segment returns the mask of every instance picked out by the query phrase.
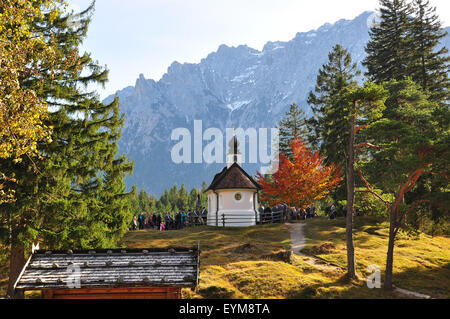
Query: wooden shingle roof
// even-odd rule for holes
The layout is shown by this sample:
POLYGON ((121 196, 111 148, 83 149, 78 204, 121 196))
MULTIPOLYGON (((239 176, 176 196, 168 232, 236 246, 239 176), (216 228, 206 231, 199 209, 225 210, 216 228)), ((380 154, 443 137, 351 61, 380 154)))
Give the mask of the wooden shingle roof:
POLYGON ((243 170, 239 164, 233 163, 229 168, 225 167, 220 173, 216 174, 211 184, 206 191, 210 190, 227 189, 251 189, 260 190, 261 186, 249 175, 243 170))
POLYGON ((98 250, 60 251, 35 251, 27 262, 15 285, 15 289, 22 290, 33 290, 67 288, 69 284, 80 284, 75 288, 125 287, 149 286, 196 287, 198 282, 199 266, 199 248, 174 248, 160 249, 120 249, 98 250))

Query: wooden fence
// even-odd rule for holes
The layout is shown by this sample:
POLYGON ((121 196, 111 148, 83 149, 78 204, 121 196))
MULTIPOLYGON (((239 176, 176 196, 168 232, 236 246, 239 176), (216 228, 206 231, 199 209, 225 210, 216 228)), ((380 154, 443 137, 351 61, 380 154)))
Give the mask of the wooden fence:
MULTIPOLYGON (((282 223, 284 222, 283 215, 283 210, 278 212, 268 213, 259 213, 255 214, 256 216, 256 224, 282 223)), ((222 214, 220 220, 220 226, 224 227, 228 224, 232 223, 233 224, 249 224, 249 215, 235 215, 235 214, 227 216, 226 214, 222 214)))
POLYGON ((279 211, 275 212, 269 213, 264 213, 264 212, 260 214, 261 216, 259 222, 258 220, 258 224, 278 223, 283 223, 284 221, 284 216, 283 211, 279 211))
MULTIPOLYGON (((265 224, 282 223, 286 221, 286 217, 283 211, 278 211, 274 212, 260 213, 255 213, 256 224, 260 225, 265 224)), ((224 227, 230 224, 249 224, 249 219, 253 219, 247 215, 230 215, 222 214, 218 216, 218 220, 215 220, 214 225, 217 223, 217 226, 224 227)), ((186 217, 183 227, 191 227, 202 226, 207 225, 207 214, 192 214, 186 217)), ((178 227, 174 220, 171 220, 168 225, 166 222, 166 230, 173 230, 180 229, 179 224, 178 227)))

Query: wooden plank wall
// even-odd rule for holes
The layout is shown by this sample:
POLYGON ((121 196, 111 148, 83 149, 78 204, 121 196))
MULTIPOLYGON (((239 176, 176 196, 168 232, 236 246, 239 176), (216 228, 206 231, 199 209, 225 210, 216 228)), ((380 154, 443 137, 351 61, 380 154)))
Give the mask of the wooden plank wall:
POLYGON ((42 297, 45 299, 181 299, 181 288, 177 287, 130 287, 128 288, 102 288, 80 289, 50 289, 42 291, 42 297))

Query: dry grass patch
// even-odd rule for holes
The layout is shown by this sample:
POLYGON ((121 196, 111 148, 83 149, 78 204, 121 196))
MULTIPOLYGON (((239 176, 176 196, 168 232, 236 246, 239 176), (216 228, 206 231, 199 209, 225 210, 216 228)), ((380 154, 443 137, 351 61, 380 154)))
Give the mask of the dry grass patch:
MULTIPOLYGON (((380 289, 373 290, 368 288, 363 281, 359 282, 347 282, 343 277, 345 272, 332 269, 319 269, 307 263, 304 257, 290 254, 288 251, 291 245, 289 232, 286 225, 275 224, 244 228, 224 228, 206 227, 190 228, 179 231, 166 231, 162 232, 151 230, 129 232, 121 243, 125 246, 139 248, 148 247, 191 246, 201 242, 201 258, 199 294, 185 290, 182 297, 189 298, 394 298, 395 296, 380 289)), ((326 250, 326 255, 338 260, 345 255, 340 246, 330 241, 328 225, 321 224, 321 232, 326 239, 323 243, 320 239, 313 243, 326 250)), ((330 231, 340 234, 341 230, 337 227, 330 231)))
MULTIPOLYGON (((394 258, 394 284, 400 287, 436 297, 450 298, 450 238, 442 236, 433 237, 422 233, 418 235, 410 235, 404 232, 400 232, 396 244, 394 258)), ((372 217, 355 217, 354 241, 357 269, 361 277, 365 277, 365 273, 368 266, 374 264, 380 266, 383 280, 386 258, 388 238, 388 223, 372 217)), ((307 245, 305 251, 315 255, 341 267, 346 267, 345 219, 341 218, 334 220, 328 220, 324 218, 316 218, 307 221, 305 232, 307 239, 307 245), (336 247, 323 253, 319 252, 315 253, 315 248, 330 242, 336 247)))
MULTIPOLYGON (((140 248, 177 246, 192 247, 200 241, 201 252, 200 281, 198 294, 187 289, 183 290, 183 298, 370 298, 398 298, 399 296, 386 292, 382 289, 369 289, 363 279, 368 265, 378 264, 384 272, 387 243, 387 223, 372 218, 364 217, 355 219, 355 242, 357 269, 362 280, 354 282, 346 280, 345 271, 333 268, 318 268, 310 265, 305 257, 288 253, 291 246, 290 235, 286 225, 275 224, 243 228, 218 228, 205 226, 185 229, 178 231, 162 231, 148 230, 129 232, 120 243, 121 247, 140 248)), ((396 247, 395 258, 394 281, 399 287, 438 297, 449 298, 450 274, 450 239, 446 237, 432 237, 422 234, 416 237, 401 233, 396 247)), ((315 218, 306 222, 305 232, 307 239, 306 251, 342 268, 346 268, 345 221, 341 218, 329 221, 324 218, 315 218)), ((3 258, 1 266, 0 289, 6 289, 7 279, 5 258, 3 258)))
POLYGON ((263 259, 263 256, 269 252, 289 249, 290 245, 289 233, 285 230, 283 225, 263 225, 265 226, 237 228, 218 228, 206 226, 197 227, 174 231, 163 231, 147 230, 130 232, 124 238, 121 244, 126 247, 134 248, 178 246, 187 247, 191 247, 195 245, 200 241, 202 256, 201 258, 202 266, 213 265, 223 265, 233 262, 263 259))

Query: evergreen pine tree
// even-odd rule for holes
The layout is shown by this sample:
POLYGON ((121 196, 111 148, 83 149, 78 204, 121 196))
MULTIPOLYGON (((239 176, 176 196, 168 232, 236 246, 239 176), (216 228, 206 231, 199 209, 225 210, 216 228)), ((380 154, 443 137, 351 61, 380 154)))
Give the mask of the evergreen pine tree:
POLYGON ((159 201, 161 205, 161 207, 164 207, 168 205, 169 203, 169 192, 167 188, 166 188, 163 193, 160 197, 159 201))
POLYGON ((204 180, 202 183, 202 187, 200 192, 201 206, 206 208, 207 206, 208 208, 208 197, 206 193, 207 187, 208 189, 208 185, 204 180))
POLYGON ((137 186, 133 184, 132 189, 128 198, 130 204, 131 210, 133 216, 138 214, 141 212, 140 203, 137 191, 137 186))
POLYGON ((356 278, 356 270, 353 237, 353 218, 355 211, 354 203, 355 201, 355 162, 357 158, 357 151, 360 147, 355 144, 357 137, 357 132, 361 129, 369 127, 375 121, 381 117, 385 107, 384 103, 387 97, 387 91, 380 85, 376 85, 371 82, 367 82, 363 87, 356 86, 348 91, 345 95, 344 100, 349 105, 350 115, 350 120, 346 172, 347 197, 346 224, 347 252, 348 277, 352 278, 356 278))
MULTIPOLYGON (((394 79, 400 80, 409 77, 420 85, 429 97, 429 101, 438 102, 441 106, 436 112, 436 117, 444 128, 448 117, 449 88, 450 84, 448 74, 450 58, 446 47, 440 47, 440 42, 446 35, 436 13, 436 9, 430 6, 429 1, 419 0, 414 0, 411 6, 399 1, 381 1, 382 20, 380 26, 373 29, 372 38, 367 47, 368 56, 366 60, 369 75, 378 82, 387 81, 394 79), (403 66, 395 69, 391 68, 393 64, 403 66), (397 38, 393 37, 393 30, 399 31, 396 34, 397 38), (399 52, 399 57, 395 57, 392 52, 399 52), (403 49, 398 51, 400 42, 403 49), (402 17, 397 19, 393 17, 402 17)), ((434 179, 430 174, 421 178, 414 189, 405 196, 406 203, 413 202, 415 198, 421 198, 428 192, 439 193, 438 189, 440 186, 434 183, 434 179)), ((385 112, 385 116, 390 119, 395 119, 397 112, 394 105, 389 105, 385 112)))
POLYGON ((370 34, 371 38, 366 47, 367 56, 362 64, 367 68, 367 75, 375 82, 379 84, 392 79, 401 80, 406 79, 408 75, 408 67, 410 60, 410 52, 412 48, 409 47, 411 35, 409 31, 411 23, 412 7, 406 0, 380 0, 380 22, 371 27, 370 34))
POLYGON ((143 188, 139 193, 138 198, 139 196, 140 207, 142 212, 149 212, 151 206, 149 198, 145 190, 143 188))
POLYGON ((173 207, 177 205, 179 198, 179 192, 178 187, 176 184, 170 188, 168 198, 168 202, 170 207, 173 207))
POLYGON ((356 78, 361 74, 357 69, 357 64, 353 62, 350 53, 340 45, 338 43, 329 54, 329 61, 319 71, 314 93, 310 92, 308 102, 311 106, 313 113, 313 117, 307 120, 307 124, 311 131, 309 139, 314 147, 319 148, 321 153, 327 157, 327 161, 339 165, 345 166, 347 155, 350 121, 348 104, 343 99, 344 95, 348 89, 356 84, 356 78))
MULTIPOLYGON (((189 200, 189 195, 184 184, 182 184, 179 191, 178 198, 176 204, 179 209, 184 209, 188 208, 189 200)), ((195 209, 195 206, 194 207, 195 209)))
MULTIPOLYGON (((107 106, 100 102, 97 94, 84 89, 90 84, 104 84, 107 80, 107 70, 99 65, 86 53, 80 56, 79 48, 86 35, 94 7, 94 2, 88 9, 74 16, 62 12, 54 19, 46 14, 41 21, 36 22, 36 28, 50 41, 54 41, 56 54, 67 59, 68 67, 51 73, 42 72, 41 76, 46 81, 38 81, 33 77, 21 79, 22 85, 36 91, 41 99, 46 100, 50 108, 47 126, 53 126, 52 143, 40 143, 38 148, 44 160, 36 161, 24 156, 21 163, 13 165, 5 161, 1 162, 2 171, 11 172, 20 177, 16 192, 17 202, 2 205, 0 212, 6 216, 10 231, 7 244, 11 245, 11 253, 10 272, 14 273, 23 266, 25 248, 31 246, 31 242, 39 240, 43 249, 112 247, 124 232, 131 221, 131 208, 126 197, 123 179, 126 174, 131 173, 132 166, 124 156, 117 157, 117 146, 123 121, 119 111, 118 98, 107 106), (35 170, 39 174, 32 174, 35 170)), ((10 294, 15 280, 14 276, 10 276, 10 294)))
POLYGON ((305 125, 305 114, 303 110, 298 107, 294 102, 290 107, 289 111, 280 122, 278 126, 279 130, 279 150, 280 154, 283 154, 292 160, 292 151, 290 145, 296 136, 299 136, 305 139, 307 135, 307 131, 305 125))
POLYGON ((408 75, 426 91, 430 94, 430 100, 442 103, 448 103, 450 83, 448 74, 450 57, 448 55, 448 49, 445 47, 439 47, 442 39, 448 34, 442 30, 442 25, 436 13, 436 8, 430 6, 429 0, 413 0, 414 15, 411 25, 411 37, 409 45, 411 56, 408 75))
POLYGON ((383 117, 371 126, 361 132, 372 146, 370 160, 363 160, 358 165, 371 188, 381 189, 385 193, 393 193, 392 199, 384 203, 389 207, 390 218, 389 237, 384 288, 393 289, 393 277, 394 249, 398 232, 400 228, 413 230, 417 229, 416 219, 425 220, 431 215, 431 219, 436 223, 448 221, 449 196, 448 191, 448 177, 450 154, 448 146, 449 142, 449 131, 448 108, 446 122, 439 123, 437 113, 441 108, 437 102, 431 102, 428 95, 421 89, 420 85, 410 79, 403 81, 391 81, 384 84, 385 88, 389 91, 389 96, 385 104, 390 111, 388 117, 383 117), (420 184, 425 177, 428 182, 420 184))
POLYGON ((192 189, 189 194, 189 199, 188 206, 190 209, 194 209, 196 207, 197 201, 198 192, 196 188, 192 188, 192 189))

